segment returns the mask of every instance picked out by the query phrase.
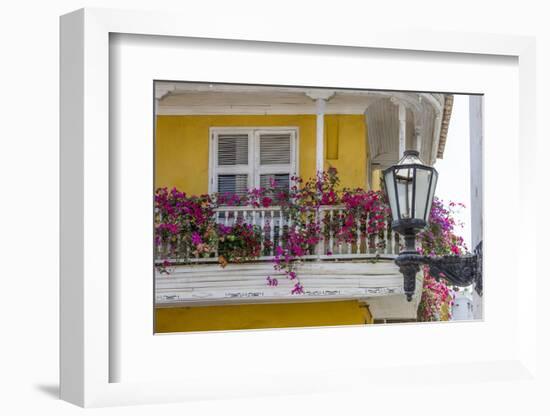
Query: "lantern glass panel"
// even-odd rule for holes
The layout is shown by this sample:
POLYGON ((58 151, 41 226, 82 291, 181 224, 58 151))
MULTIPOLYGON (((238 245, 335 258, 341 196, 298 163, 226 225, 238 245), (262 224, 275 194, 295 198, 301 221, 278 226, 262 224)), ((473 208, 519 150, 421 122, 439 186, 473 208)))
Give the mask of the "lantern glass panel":
POLYGON ((414 216, 418 219, 427 220, 427 216, 429 213, 427 211, 430 193, 430 180, 432 176, 432 170, 418 168, 416 169, 415 184, 415 211, 414 216))
POLYGON ((432 174, 433 176, 428 199, 426 217, 425 215, 425 220, 428 224, 429 219, 435 191, 437 183, 438 176, 438 172, 434 170, 432 174))
POLYGON ((397 205, 395 188, 394 179, 394 171, 390 169, 390 170, 385 173, 384 178, 385 188, 391 210, 392 218, 395 220, 400 219, 397 210, 397 205))
POLYGON ((396 177, 397 190, 400 214, 400 219, 412 219, 413 194, 414 168, 403 168, 401 169, 397 169, 395 173, 396 177))

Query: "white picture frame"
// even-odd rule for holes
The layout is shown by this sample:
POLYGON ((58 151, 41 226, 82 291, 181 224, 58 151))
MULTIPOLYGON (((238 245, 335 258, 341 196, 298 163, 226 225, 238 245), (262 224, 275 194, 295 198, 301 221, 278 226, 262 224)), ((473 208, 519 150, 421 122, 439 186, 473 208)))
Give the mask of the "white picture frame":
MULTIPOLYGON (((327 45, 335 53, 342 48, 351 48, 418 53, 435 52, 444 60, 446 54, 466 54, 474 61, 477 54, 517 58, 519 91, 518 108, 519 131, 512 144, 522 143, 507 176, 511 195, 517 198, 518 226, 524 230, 518 238, 518 246, 527 246, 536 240, 536 230, 530 225, 527 213, 536 195, 527 175, 530 161, 535 158, 535 42, 533 38, 469 33, 430 33, 392 28, 386 30, 364 28, 361 34, 345 32, 337 33, 318 28, 306 31, 280 30, 267 25, 244 36, 233 33, 230 23, 213 27, 177 14, 97 9, 83 9, 61 17, 61 339, 61 398, 84 407, 181 401, 200 399, 250 397, 268 394, 319 393, 351 388, 372 393, 375 388, 391 382, 390 376, 401 381, 396 391, 433 383, 429 374, 453 371, 455 382, 479 383, 504 379, 518 382, 536 379, 536 303, 537 272, 531 253, 520 249, 511 259, 510 284, 515 285, 520 277, 516 266, 522 265, 522 285, 517 285, 509 318, 494 316, 489 311, 503 307, 497 296, 513 293, 510 288, 499 289, 491 283, 491 267, 487 268, 488 294, 486 298, 488 314, 484 322, 455 325, 453 330, 458 336, 494 330, 510 322, 510 339, 513 343, 490 360, 486 351, 468 360, 457 361, 446 357, 430 362, 406 353, 397 359, 395 367, 368 362, 368 373, 359 362, 355 368, 344 360, 327 365, 306 364, 304 369, 288 370, 260 369, 255 378, 238 377, 221 368, 218 380, 212 380, 210 372, 191 371, 192 376, 171 380, 146 376, 142 380, 126 381, 112 370, 123 357, 112 346, 113 340, 120 336, 120 327, 112 324, 113 315, 120 314, 120 305, 113 304, 113 292, 120 290, 108 280, 117 260, 110 258, 110 228, 117 221, 109 213, 115 199, 110 193, 110 172, 117 171, 110 153, 109 137, 111 133, 109 121, 110 78, 109 71, 110 34, 212 39, 223 39, 227 42, 277 42, 282 51, 292 45, 327 45)), ((325 328, 321 330, 252 331, 261 342, 275 344, 289 334, 304 342, 320 342, 328 336, 354 343, 363 341, 364 329, 325 328)), ((436 326, 403 325, 398 327, 376 326, 370 336, 387 344, 396 339, 414 337, 420 330, 425 337, 442 336, 451 339, 448 331, 436 326)), ((209 337, 188 338, 199 348, 209 342, 227 342, 235 347, 242 343, 242 334, 216 333, 209 337)), ((486 254, 486 266, 497 266, 490 246, 486 254)), ((163 345, 176 342, 178 335, 158 337, 163 345)), ((498 229, 486 227, 487 236, 497 240, 498 229)), ((485 183, 494 185, 495 175, 486 175, 485 183)), ((324 86, 326 77, 315 85, 324 86)))

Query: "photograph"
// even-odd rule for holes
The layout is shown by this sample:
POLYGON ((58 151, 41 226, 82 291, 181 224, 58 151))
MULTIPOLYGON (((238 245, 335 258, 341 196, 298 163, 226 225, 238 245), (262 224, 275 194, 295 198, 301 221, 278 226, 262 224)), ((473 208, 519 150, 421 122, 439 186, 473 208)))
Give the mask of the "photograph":
POLYGON ((401 91, 187 82, 158 80, 154 82, 154 233, 154 333, 459 321, 482 320, 481 219, 481 147, 476 147, 482 132, 482 95, 401 91))

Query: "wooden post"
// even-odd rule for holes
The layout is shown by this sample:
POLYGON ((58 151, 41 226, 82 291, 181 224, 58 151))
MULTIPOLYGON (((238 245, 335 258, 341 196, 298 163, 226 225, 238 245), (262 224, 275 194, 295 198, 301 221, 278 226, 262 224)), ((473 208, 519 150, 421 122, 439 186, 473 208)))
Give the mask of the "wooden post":
POLYGON ((421 151, 422 141, 421 128, 418 124, 416 127, 415 125, 415 144, 414 148, 420 153, 421 151))
POLYGON ((316 169, 317 173, 323 172, 324 168, 324 114, 326 105, 326 101, 322 98, 318 98, 316 101, 316 112, 317 116, 316 121, 316 169))
POLYGON ((398 106, 399 128, 399 160, 403 157, 404 152, 406 149, 406 108, 403 103, 399 103, 398 106))
POLYGON ((334 94, 334 92, 329 90, 313 90, 306 93, 308 97, 315 101, 317 118, 316 119, 316 172, 318 173, 324 171, 324 119, 326 103, 334 94))

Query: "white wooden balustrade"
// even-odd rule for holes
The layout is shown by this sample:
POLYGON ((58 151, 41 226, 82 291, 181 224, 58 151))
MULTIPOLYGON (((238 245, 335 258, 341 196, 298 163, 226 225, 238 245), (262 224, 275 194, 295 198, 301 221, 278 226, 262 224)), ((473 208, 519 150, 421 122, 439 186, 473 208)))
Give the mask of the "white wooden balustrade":
MULTIPOLYGON (((312 210, 304 214, 306 226, 319 215, 320 233, 322 237, 318 244, 310 246, 304 259, 317 260, 329 260, 383 258, 393 258, 400 252, 400 247, 404 244, 402 239, 397 233, 384 231, 375 235, 365 235, 366 226, 365 221, 358 218, 354 220, 356 222, 353 236, 344 241, 335 234, 335 230, 339 229, 347 214, 344 206, 323 206, 316 210, 312 210)), ((269 260, 273 258, 277 246, 286 247, 286 232, 293 224, 293 218, 285 214, 280 207, 267 207, 238 206, 215 208, 214 212, 216 223, 231 227, 238 221, 258 227, 261 233, 261 256, 256 260, 261 261, 269 260)), ((208 257, 195 257, 187 255, 188 261, 193 263, 200 262, 218 262, 218 252, 216 247, 214 253, 208 257)), ((157 249, 157 261, 161 262, 164 257, 163 253, 170 253, 170 247, 160 245, 157 249)), ((169 259, 173 261, 177 263, 177 259, 169 259)))

